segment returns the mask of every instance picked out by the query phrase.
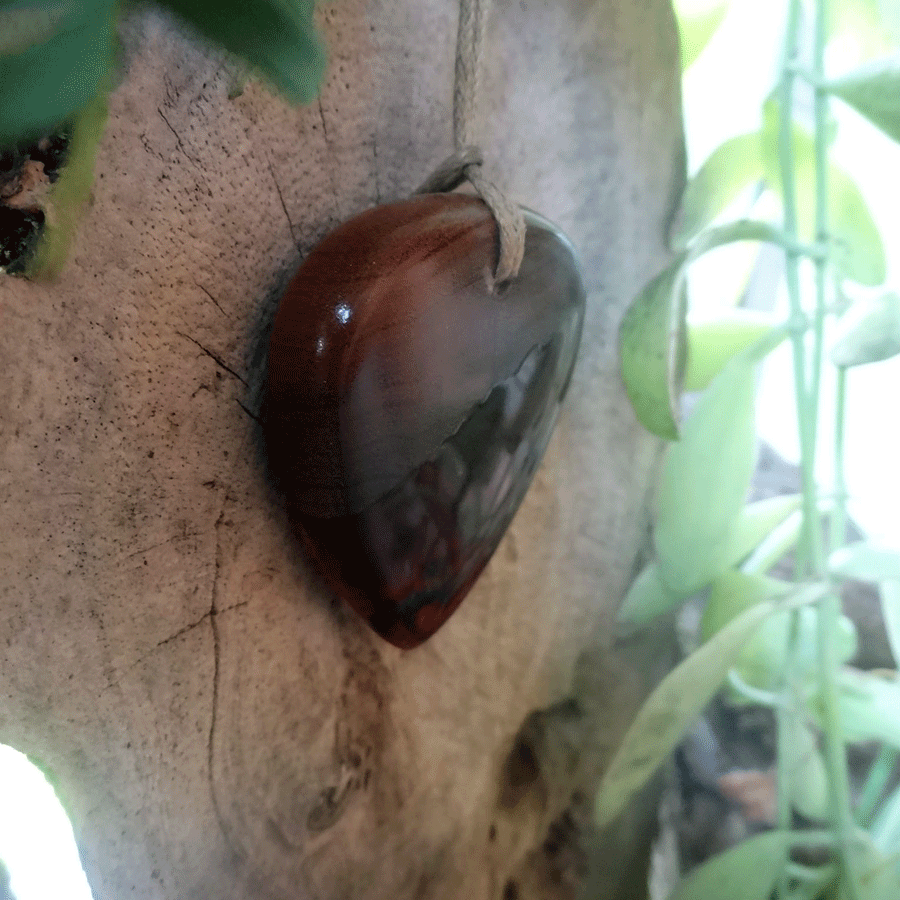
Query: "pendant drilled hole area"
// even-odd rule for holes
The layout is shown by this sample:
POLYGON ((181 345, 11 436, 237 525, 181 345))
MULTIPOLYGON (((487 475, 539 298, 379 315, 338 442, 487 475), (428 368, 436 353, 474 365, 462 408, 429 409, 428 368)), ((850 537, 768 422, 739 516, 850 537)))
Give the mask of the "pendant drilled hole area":
POLYGON ((500 291, 491 291, 491 273, 497 257, 496 224, 480 199, 443 193, 374 208, 337 228, 310 253, 290 284, 277 313, 269 350, 267 387, 262 417, 270 474, 285 500, 289 520, 325 581, 384 638, 402 649, 414 647, 435 632, 458 606, 489 561, 525 495, 549 441, 576 357, 584 315, 585 291, 571 244, 553 225, 527 212, 526 251, 520 274, 500 291))

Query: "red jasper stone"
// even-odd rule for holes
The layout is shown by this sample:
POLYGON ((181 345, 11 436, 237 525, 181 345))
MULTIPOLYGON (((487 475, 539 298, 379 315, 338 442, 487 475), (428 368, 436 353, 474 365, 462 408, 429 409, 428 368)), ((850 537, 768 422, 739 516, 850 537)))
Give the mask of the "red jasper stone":
POLYGON ((443 193, 374 208, 337 228, 312 251, 289 285, 276 316, 269 350, 267 390, 262 417, 270 471, 285 500, 289 519, 326 582, 383 637, 400 648, 412 648, 433 634, 458 606, 491 557, 522 500, 547 446, 576 356, 584 314, 585 292, 571 244, 550 222, 528 212, 525 257, 518 277, 493 292, 490 279, 497 257, 497 225, 480 199, 443 193))

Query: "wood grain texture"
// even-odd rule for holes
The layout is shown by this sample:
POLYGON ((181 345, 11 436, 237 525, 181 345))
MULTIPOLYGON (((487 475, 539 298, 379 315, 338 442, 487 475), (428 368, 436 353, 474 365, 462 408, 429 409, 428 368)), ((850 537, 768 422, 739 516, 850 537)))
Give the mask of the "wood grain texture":
MULTIPOLYGON (((125 30, 124 81, 113 96, 92 206, 63 279, 52 286, 0 281, 0 681, 0 737, 50 767, 69 808, 96 897, 340 900, 344 898, 571 898, 583 871, 584 801, 664 654, 657 645, 613 646, 611 621, 645 539, 644 505, 657 447, 637 426, 620 387, 615 360, 615 330, 630 296, 665 262, 664 233, 683 175, 675 27, 666 0, 497 0, 486 44, 484 144, 518 201, 547 215, 569 234, 583 259, 589 296, 583 348, 556 436, 513 526, 467 601, 434 639, 415 652, 395 651, 331 601, 297 557, 281 511, 262 475, 254 410, 273 307, 300 259, 329 229, 375 203, 404 199, 450 148, 453 47, 457 8, 451 0, 336 0, 318 7, 332 62, 319 102, 295 111, 256 84, 229 101, 230 64, 187 40, 154 14, 131 20, 125 30)), ((640 807, 604 841, 607 896, 636 896, 650 812, 640 807)))

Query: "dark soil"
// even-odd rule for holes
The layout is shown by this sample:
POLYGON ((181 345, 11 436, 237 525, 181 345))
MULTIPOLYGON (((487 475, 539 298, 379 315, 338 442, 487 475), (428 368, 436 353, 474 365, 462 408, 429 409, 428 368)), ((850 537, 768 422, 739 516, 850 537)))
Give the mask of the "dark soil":
POLYGON ((0 273, 17 274, 23 272, 34 253, 45 223, 45 213, 38 205, 15 203, 27 164, 39 163, 51 184, 59 178, 60 170, 65 163, 71 134, 67 129, 54 135, 42 138, 36 141, 0 151, 0 273))

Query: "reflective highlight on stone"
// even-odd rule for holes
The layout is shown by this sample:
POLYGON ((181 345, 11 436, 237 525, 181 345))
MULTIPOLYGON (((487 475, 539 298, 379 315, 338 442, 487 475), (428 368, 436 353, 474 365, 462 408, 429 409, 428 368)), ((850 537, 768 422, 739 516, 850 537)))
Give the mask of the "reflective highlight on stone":
POLYGON ((399 647, 412 648, 434 633, 458 606, 493 554, 522 500, 549 441, 575 359, 584 315, 584 289, 572 247, 561 233, 541 217, 527 212, 526 254, 519 276, 495 293, 488 285, 497 254, 495 224, 481 201, 461 194, 424 196, 370 210, 341 226, 313 250, 293 279, 278 310, 270 345, 263 421, 271 475, 284 496, 289 519, 326 582, 383 637, 399 647))

